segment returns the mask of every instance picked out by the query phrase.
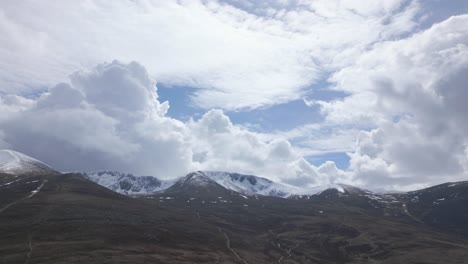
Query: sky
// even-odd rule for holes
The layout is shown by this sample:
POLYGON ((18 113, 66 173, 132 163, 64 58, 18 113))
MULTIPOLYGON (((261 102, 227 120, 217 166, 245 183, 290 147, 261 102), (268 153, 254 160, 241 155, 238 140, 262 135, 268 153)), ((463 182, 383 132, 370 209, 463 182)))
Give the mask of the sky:
POLYGON ((298 186, 317 186, 335 183, 345 183, 374 190, 407 191, 445 182, 468 180, 468 2, 463 0, 386 0, 287 0, 253 1, 246 0, 162 1, 152 0, 106 1, 102 0, 60 1, 5 0, 0 3, 0 149, 14 149, 41 160, 61 171, 115 170, 170 179, 197 170, 218 170, 252 174, 298 186))

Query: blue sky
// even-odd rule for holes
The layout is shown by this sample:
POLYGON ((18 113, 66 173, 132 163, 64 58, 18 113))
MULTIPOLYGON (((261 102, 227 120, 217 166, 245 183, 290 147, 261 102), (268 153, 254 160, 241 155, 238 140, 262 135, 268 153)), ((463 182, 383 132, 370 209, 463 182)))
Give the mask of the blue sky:
MULTIPOLYGON (((230 118, 233 123, 248 126, 261 132, 280 130, 287 130, 292 129, 298 126, 310 123, 320 122, 322 118, 320 114, 318 105, 310 107, 306 105, 304 101, 299 99, 286 103, 258 109, 248 110, 227 111, 225 112, 230 118)), ((207 110, 197 107, 191 103, 190 98, 197 88, 190 87, 172 86, 168 87, 161 83, 157 84, 158 94, 161 101, 170 101, 169 116, 182 120, 186 120, 190 118, 199 118, 207 110)))
MULTIPOLYGON (((225 113, 234 124, 245 126, 254 131, 263 133, 267 133, 273 131, 287 131, 303 125, 314 123, 319 123, 323 121, 323 116, 318 105, 308 106, 303 99, 299 99, 286 103, 258 109, 233 111, 226 111, 225 113)), ((168 101, 170 105, 168 116, 185 121, 191 118, 198 119, 207 111, 198 107, 191 103, 190 98, 197 89, 193 87, 175 86, 169 86, 158 82, 157 87, 159 99, 162 101, 168 101)), ((349 164, 349 158, 345 152, 332 152, 324 154, 307 156, 306 159, 313 164, 317 166, 328 160, 334 161, 339 169, 346 169, 349 164)), ((321 84, 322 88, 315 89, 312 93, 304 98, 310 98, 327 101, 335 100, 346 96, 341 92, 326 89, 325 84, 321 84)))

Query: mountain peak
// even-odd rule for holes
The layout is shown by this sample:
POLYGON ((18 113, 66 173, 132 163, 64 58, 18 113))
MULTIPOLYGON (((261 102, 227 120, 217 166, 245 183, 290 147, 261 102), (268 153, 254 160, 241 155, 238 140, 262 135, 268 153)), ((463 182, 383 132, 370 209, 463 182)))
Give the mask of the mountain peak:
POLYGON ((190 187, 201 187, 216 186, 221 187, 217 182, 212 179, 207 173, 208 172, 200 171, 196 171, 188 174, 184 177, 180 178, 176 183, 177 184, 181 187, 187 188, 190 187))
POLYGON ((184 185, 188 185, 189 184, 197 186, 206 186, 213 182, 213 180, 209 177, 202 171, 198 171, 190 173, 180 180, 180 183, 184 185))
POLYGON ((45 163, 31 157, 22 153, 13 150, 5 149, 0 151, 0 172, 8 174, 20 175, 24 174, 33 173, 42 173, 51 172, 58 173, 45 163))

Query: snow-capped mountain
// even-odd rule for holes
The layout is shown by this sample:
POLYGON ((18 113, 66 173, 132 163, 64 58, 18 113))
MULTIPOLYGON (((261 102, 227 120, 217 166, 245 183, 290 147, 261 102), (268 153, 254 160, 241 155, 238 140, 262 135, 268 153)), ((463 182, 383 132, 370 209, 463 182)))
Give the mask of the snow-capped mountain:
MULTIPOLYGON (((138 176, 128 173, 124 173, 116 171, 99 171, 95 172, 79 172, 83 177, 109 189, 122 194, 149 194, 164 191, 171 187, 171 190, 178 189, 188 190, 194 187, 207 186, 214 186, 245 195, 252 196, 256 195, 280 197, 284 198, 301 195, 314 195, 328 189, 334 189, 342 193, 344 192, 344 185, 331 185, 308 188, 303 188, 275 182, 258 176, 219 171, 198 171, 190 173, 186 176, 170 180, 162 180, 152 176, 138 176)), ((0 173, 4 173, 14 175, 18 175, 30 173, 58 173, 46 164, 38 160, 21 153, 11 150, 0 150, 0 173)))
POLYGON ((172 193, 176 188, 183 192, 195 188, 205 188, 210 187, 217 188, 221 187, 227 190, 243 194, 249 196, 259 195, 264 196, 270 196, 286 198, 298 195, 314 195, 328 189, 334 189, 341 193, 344 192, 344 187, 340 185, 329 185, 310 188, 303 188, 275 182, 268 179, 252 175, 245 175, 236 173, 217 171, 197 171, 188 174, 188 175, 177 180, 170 190, 172 193))
POLYGON ((152 176, 136 176, 132 174, 113 171, 98 171, 96 172, 80 172, 82 176, 107 188, 123 194, 151 194, 157 192, 172 191, 187 191, 199 188, 221 188, 249 196, 259 195, 264 196, 270 196, 286 198, 299 195, 314 195, 328 189, 334 189, 341 193, 344 193, 344 185, 329 185, 310 188, 303 188, 275 182, 258 176, 227 172, 217 171, 198 171, 190 173, 185 176, 171 180, 162 180, 152 176))
MULTIPOLYGON (((313 195, 331 188, 343 193, 343 186, 339 185, 332 185, 309 188, 303 188, 275 182, 258 176, 219 171, 199 171, 191 173, 185 176, 171 180, 162 180, 152 176, 138 176, 128 173, 124 173, 116 171, 99 171, 95 172, 79 172, 83 177, 109 189, 122 194, 149 194, 164 191, 171 187, 176 188, 182 188, 187 190, 195 186, 216 186, 245 195, 251 196, 255 195, 281 197, 285 198, 298 195, 313 195)), ((0 173, 4 173, 12 175, 47 173, 59 173, 44 163, 38 160, 16 151, 10 150, 0 150, 0 173)))
POLYGON ((212 180, 227 189, 247 195, 254 195, 271 196, 287 198, 296 195, 314 195, 329 189, 334 189, 341 193, 343 193, 348 186, 338 184, 334 184, 312 187, 299 187, 276 182, 270 180, 262 177, 251 175, 245 175, 237 173, 214 171, 198 171, 194 173, 196 174, 204 176, 212 180))
POLYGON ((283 185, 261 177, 250 175, 245 175, 237 173, 224 172, 220 171, 199 171, 189 174, 190 177, 205 178, 215 182, 225 188, 229 190, 248 195, 261 195, 266 196, 287 197, 297 191, 291 186, 283 185))
POLYGON ((11 150, 0 150, 0 172, 3 173, 15 175, 31 174, 48 173, 58 173, 56 171, 46 164, 40 161, 19 152, 11 150))
POLYGON ((166 189, 174 184, 175 180, 159 180, 158 178, 151 176, 136 176, 132 174, 128 173, 124 173, 115 171, 99 171, 95 172, 83 172, 79 173, 84 177, 98 184, 116 192, 123 194, 145 194, 154 193, 166 189))

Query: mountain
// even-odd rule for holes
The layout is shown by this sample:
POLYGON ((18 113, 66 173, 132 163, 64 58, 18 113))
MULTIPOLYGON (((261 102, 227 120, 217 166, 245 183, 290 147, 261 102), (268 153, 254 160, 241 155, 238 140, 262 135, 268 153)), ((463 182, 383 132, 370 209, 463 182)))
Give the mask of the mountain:
POLYGON ((111 190, 124 194, 150 194, 156 192, 165 192, 186 191, 193 190, 210 186, 214 188, 223 188, 229 191, 233 191, 244 195, 251 196, 260 195, 286 198, 301 195, 314 195, 328 189, 337 189, 340 193, 344 192, 344 188, 351 188, 351 186, 341 185, 340 184, 321 186, 310 188, 301 188, 285 184, 278 183, 258 176, 219 171, 198 171, 187 174, 186 176, 171 180, 161 180, 152 176, 135 176, 130 174, 113 171, 100 171, 88 173, 81 172, 82 176, 95 182, 111 190))
MULTIPOLYGON (((250 196, 255 195, 281 197, 285 198, 297 195, 313 195, 330 188, 343 191, 342 186, 338 185, 323 186, 312 188, 302 188, 274 182, 270 180, 257 176, 226 172, 214 171, 198 171, 177 179, 171 180, 161 180, 152 176, 136 176, 132 174, 113 171, 99 171, 95 172, 79 172, 83 177, 109 189, 122 194, 148 194, 163 191, 174 185, 170 191, 174 191, 178 186, 190 184, 197 185, 198 181, 215 183, 228 190, 250 196)), ((11 150, 0 150, 0 173, 11 175, 23 175, 59 173, 46 164, 38 160, 21 153, 11 150)))
POLYGON ((176 180, 174 184, 165 190, 161 191, 161 195, 168 196, 176 196, 183 200, 190 199, 196 197, 200 199, 204 198, 221 197, 229 196, 233 194, 239 194, 237 193, 225 188, 204 174, 199 172, 194 172, 176 180))
MULTIPOLYGON (((468 240, 456 234, 443 231, 414 220, 404 213, 401 203, 397 207, 399 212, 389 213, 395 203, 386 203, 398 198, 381 197, 388 194, 377 194, 350 186, 344 186, 342 190, 328 189, 314 195, 292 196, 288 199, 271 196, 248 196, 228 190, 202 174, 193 173, 175 185, 164 192, 141 197, 156 203, 163 208, 179 208, 185 211, 192 211, 196 219, 216 224, 226 235, 232 248, 241 259, 233 263, 454 263, 466 263, 468 240), (386 200, 379 203, 379 199, 386 200)), ((458 206, 458 212, 468 209, 467 204, 458 206)))
POLYGON ((407 192, 395 193, 376 193, 351 186, 343 185, 343 193, 333 189, 329 189, 315 195, 309 196, 295 196, 294 199, 308 199, 315 201, 329 202, 364 209, 370 214, 396 218, 412 223, 428 225, 443 230, 468 235, 468 181, 461 182, 450 182, 419 190, 407 192))
POLYGON ((244 175, 236 173, 209 171, 196 171, 185 176, 176 181, 174 185, 167 189, 165 193, 202 191, 206 192, 208 191, 220 193, 225 192, 234 192, 250 196, 257 195, 281 197, 286 197, 292 194, 293 188, 288 186, 275 183, 267 179, 251 175, 244 175))
POLYGON ((174 183, 174 181, 168 180, 159 180, 158 178, 151 176, 136 176, 132 174, 119 172, 115 171, 98 171, 96 172, 80 172, 81 176, 109 189, 116 192, 123 194, 143 194, 154 193, 166 189, 174 183))
POLYGON ((393 194, 379 194, 347 185, 341 185, 322 187, 312 194, 297 194, 313 190, 284 189, 283 185, 255 176, 221 172, 195 172, 178 179, 165 190, 143 195, 145 191, 159 190, 160 184, 152 179, 114 172, 101 172, 85 176, 81 173, 33 172, 29 174, 21 170, 22 175, 0 174, 0 261, 4 263, 244 263, 317 263, 326 264, 349 263, 357 264, 366 263, 450 264, 465 263, 468 258, 468 234, 460 231, 468 229, 466 218, 468 186, 466 182, 444 184, 413 192, 393 194), (109 183, 118 183, 118 190, 125 193, 135 192, 141 195, 123 195, 102 186, 87 178, 109 183), (287 195, 271 195, 271 190, 283 190, 287 195), (133 186, 128 188, 124 182, 128 182, 133 186), (6 182, 5 177, 12 177, 6 182))
POLYGON ((30 174, 53 173, 59 173, 53 169, 46 164, 40 161, 19 152, 11 150, 0 150, 0 173, 19 176, 18 175, 30 174))
MULTIPOLYGON (((208 200, 212 198, 229 196, 233 198, 257 196, 287 198, 297 200, 308 200, 338 203, 366 210, 371 214, 383 215, 397 217, 410 221, 422 223, 438 228, 468 234, 468 210, 457 210, 468 204, 468 182, 448 183, 424 189, 406 193, 387 193, 381 194, 351 186, 342 184, 329 185, 312 188, 302 188, 279 183, 258 176, 218 171, 197 171, 180 178, 172 180, 161 180, 152 176, 136 176, 132 174, 113 171, 97 171, 99 172, 78 173, 83 177, 116 192, 127 195, 147 195, 158 193, 192 199, 203 196, 208 200)), ((11 150, 0 150, 0 186, 19 185, 23 183, 29 183, 28 191, 32 192, 36 190, 45 179, 42 175, 55 174, 60 174, 44 163, 27 155, 11 150)), ((5 191, 4 196, 18 197, 5 191)))
POLYGON ((224 172, 216 171, 198 171, 191 174, 187 177, 205 177, 210 180, 229 190, 237 192, 248 196, 257 195, 281 197, 286 197, 291 195, 294 191, 294 187, 280 184, 264 178, 256 176, 250 175, 245 175, 237 173, 224 172))
MULTIPOLYGON (((195 199, 190 201, 170 202, 143 196, 132 198, 112 191, 84 178, 79 174, 45 175, 46 179, 32 195, 28 188, 31 183, 25 182, 0 188, 0 259, 5 263, 216 263, 378 263, 406 263, 410 264, 463 263, 467 258, 468 239, 430 229, 426 226, 409 224, 394 218, 376 217, 354 207, 320 201, 285 199, 276 197, 260 196, 245 198, 240 196, 222 197, 226 202, 210 203, 195 199), (4 190, 20 194, 17 199, 5 205, 4 190)), ((191 176, 185 183, 191 187, 195 180, 199 183, 207 179, 191 176)), ((212 188, 212 182, 196 185, 202 188, 212 188)))
POLYGON ((412 223, 422 223, 450 231, 461 232, 468 234, 468 182, 448 183, 421 190, 405 193, 377 193, 353 186, 342 184, 329 185, 312 188, 301 188, 273 182, 273 181, 257 176, 226 172, 208 171, 197 171, 179 179, 171 186, 165 190, 161 190, 157 198, 164 201, 170 198, 167 202, 178 202, 185 203, 189 200, 192 204, 196 204, 196 200, 212 203, 225 203, 229 201, 239 201, 239 197, 269 197, 286 198, 294 200, 309 200, 315 202, 331 203, 365 210, 370 215, 392 217, 412 223), (457 210, 465 207, 467 210, 457 210))
POLYGON ((236 173, 217 171, 198 171, 188 175, 187 177, 194 177, 192 176, 205 177, 213 181, 227 189, 233 191, 249 196, 260 195, 286 198, 297 195, 313 195, 328 189, 335 189, 342 192, 344 188, 340 185, 329 185, 310 188, 302 188, 285 184, 274 182, 268 179, 252 175, 247 175, 236 173))

